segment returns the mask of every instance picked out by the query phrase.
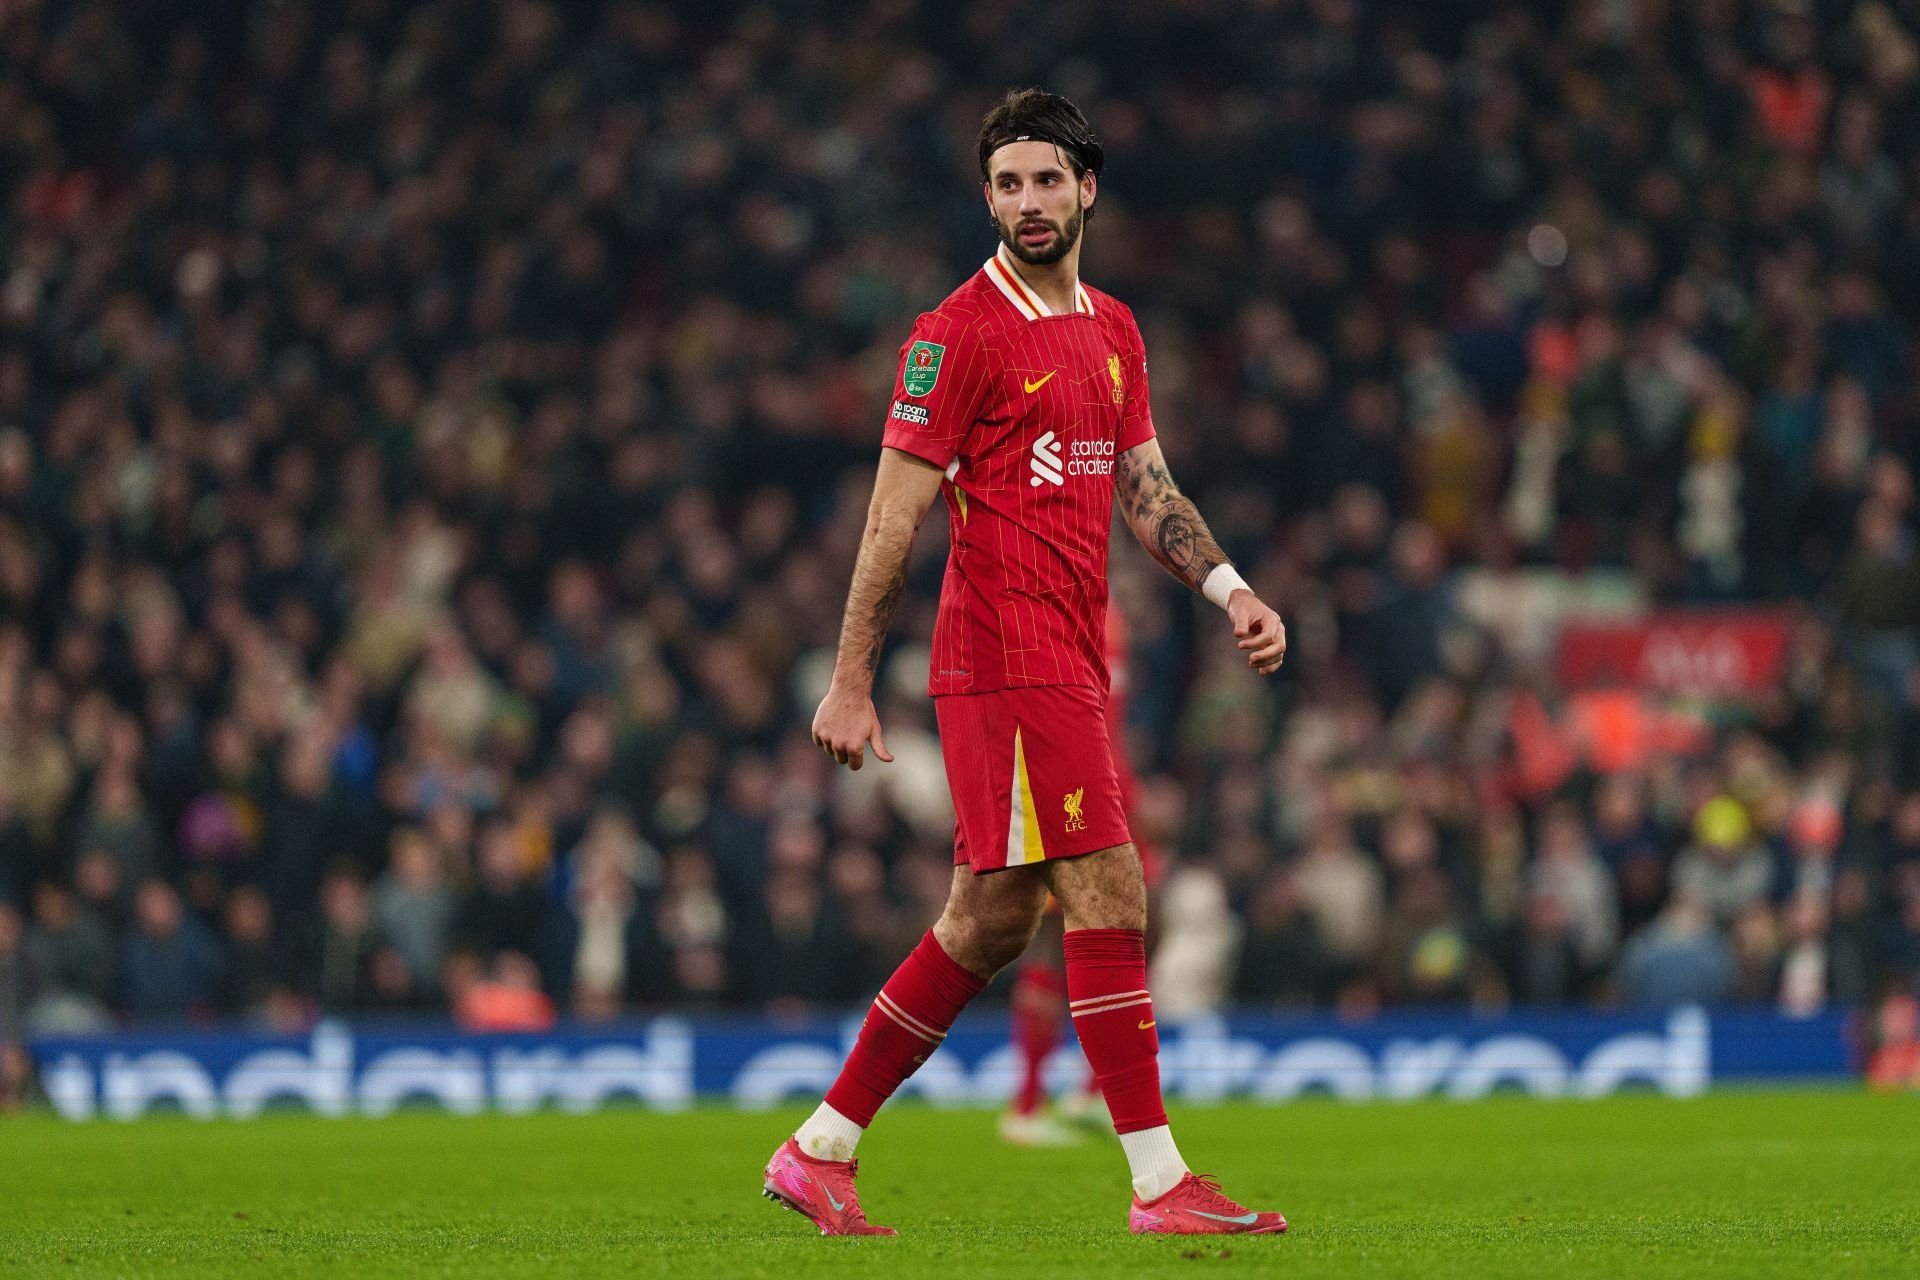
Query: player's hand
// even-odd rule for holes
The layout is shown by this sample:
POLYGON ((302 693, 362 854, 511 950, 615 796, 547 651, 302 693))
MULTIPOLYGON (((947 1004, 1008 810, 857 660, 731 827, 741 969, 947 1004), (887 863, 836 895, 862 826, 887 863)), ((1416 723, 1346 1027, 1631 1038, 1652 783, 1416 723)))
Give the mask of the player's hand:
POLYGON ((893 758, 886 748, 877 716, 870 694, 843 691, 837 686, 832 686, 817 711, 812 724, 812 740, 837 761, 856 771, 862 767, 866 745, 870 739, 875 757, 892 764, 893 758))
POLYGON ((1277 613, 1258 599, 1250 590, 1240 589, 1234 591, 1227 601, 1227 613, 1234 627, 1239 649, 1247 654, 1250 667, 1262 675, 1269 675, 1283 664, 1287 647, 1286 630, 1277 613))

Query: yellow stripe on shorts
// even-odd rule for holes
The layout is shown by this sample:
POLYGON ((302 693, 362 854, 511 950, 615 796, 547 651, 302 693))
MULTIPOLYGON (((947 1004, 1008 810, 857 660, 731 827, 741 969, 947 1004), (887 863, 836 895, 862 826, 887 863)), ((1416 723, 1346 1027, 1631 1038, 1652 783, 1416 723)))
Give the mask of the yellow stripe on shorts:
POLYGON ((1016 725, 1014 767, 1010 790, 1010 817, 1006 866, 1024 865, 1045 859, 1045 854, 1040 827, 1035 812, 1020 730, 1016 725))

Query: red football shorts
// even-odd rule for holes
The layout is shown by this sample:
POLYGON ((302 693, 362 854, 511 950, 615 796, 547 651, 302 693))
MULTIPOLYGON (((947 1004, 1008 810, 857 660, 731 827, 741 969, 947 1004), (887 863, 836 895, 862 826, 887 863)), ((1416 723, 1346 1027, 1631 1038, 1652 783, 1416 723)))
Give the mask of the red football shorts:
POLYGON ((956 813, 955 864, 969 865, 975 874, 1082 854, 1126 843, 1130 839, 1101 694, 1085 686, 1059 685, 940 696, 934 700, 940 739, 956 813))

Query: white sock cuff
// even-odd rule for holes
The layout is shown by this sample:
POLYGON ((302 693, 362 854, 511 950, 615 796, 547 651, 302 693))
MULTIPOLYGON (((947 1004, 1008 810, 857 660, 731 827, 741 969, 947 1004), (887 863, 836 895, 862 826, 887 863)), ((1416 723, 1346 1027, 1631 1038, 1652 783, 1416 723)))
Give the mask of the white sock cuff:
POLYGON ((815 1158, 836 1161, 851 1160, 864 1131, 862 1127, 823 1101, 794 1135, 797 1143, 806 1154, 815 1158))
POLYGON ((1172 1136, 1170 1126, 1163 1125, 1118 1136, 1128 1160, 1135 1192, 1143 1202, 1153 1200, 1171 1190, 1189 1170, 1172 1136))

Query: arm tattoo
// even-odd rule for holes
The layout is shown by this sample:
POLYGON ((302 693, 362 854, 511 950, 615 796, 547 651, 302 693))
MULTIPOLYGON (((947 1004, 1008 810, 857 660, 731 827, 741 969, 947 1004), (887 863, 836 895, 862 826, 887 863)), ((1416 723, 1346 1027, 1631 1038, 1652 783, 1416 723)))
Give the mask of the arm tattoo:
POLYGON ((1138 540, 1167 570, 1197 591, 1214 568, 1228 561, 1192 502, 1179 492, 1163 462, 1150 456, 1135 457, 1132 450, 1119 459, 1117 487, 1123 515, 1138 540))
POLYGON ((887 627, 905 587, 908 554, 916 527, 910 517, 879 516, 869 527, 858 555, 844 616, 836 665, 836 680, 846 677, 861 679, 870 687, 879 664, 887 627))
POLYGON ((1135 533, 1159 562, 1193 589, 1198 590, 1215 567, 1227 562, 1227 558, 1190 500, 1177 494, 1145 518, 1144 527, 1136 524, 1135 533), (1153 542, 1146 541, 1149 533, 1153 542))
POLYGON ((883 646, 885 631, 903 590, 906 576, 904 560, 895 571, 881 596, 873 604, 869 619, 871 632, 865 666, 870 678, 877 670, 883 646))

